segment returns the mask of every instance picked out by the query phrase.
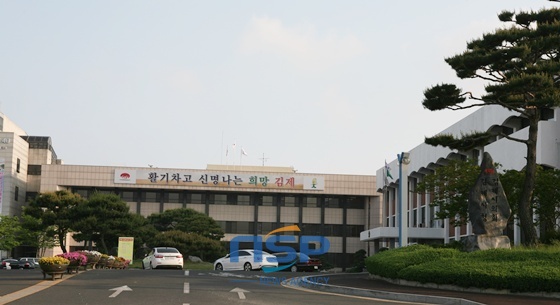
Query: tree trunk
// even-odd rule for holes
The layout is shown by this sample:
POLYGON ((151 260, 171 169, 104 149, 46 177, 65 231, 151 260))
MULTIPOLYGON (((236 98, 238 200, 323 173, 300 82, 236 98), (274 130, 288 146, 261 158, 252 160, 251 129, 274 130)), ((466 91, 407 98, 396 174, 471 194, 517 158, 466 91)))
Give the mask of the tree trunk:
POLYGON ((106 244, 104 239, 104 235, 102 234, 101 233, 100 240, 101 246, 103 253, 109 254, 108 253, 108 252, 106 244))
POLYGON ((62 232, 58 232, 58 239, 60 247, 63 253, 67 253, 67 250, 65 244, 65 240, 66 234, 62 232))
POLYGON ((533 220, 533 215, 531 203, 532 201, 535 184, 536 170, 536 154, 538 130, 538 125, 540 118, 539 109, 531 109, 532 114, 529 118, 529 132, 527 144, 527 162, 523 187, 520 198, 518 217, 519 215, 522 237, 522 243, 527 246, 535 246, 537 243, 537 235, 535 226, 533 220))

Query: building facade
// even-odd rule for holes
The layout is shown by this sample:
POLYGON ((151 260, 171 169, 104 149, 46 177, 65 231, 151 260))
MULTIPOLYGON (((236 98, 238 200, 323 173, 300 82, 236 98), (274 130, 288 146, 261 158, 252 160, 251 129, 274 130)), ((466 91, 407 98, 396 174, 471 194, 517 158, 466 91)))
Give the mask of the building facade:
MULTIPOLYGON (((87 198, 94 192, 117 193, 129 206, 131 212, 146 216, 170 209, 189 208, 204 213, 217 221, 225 232, 224 242, 228 243, 233 238, 241 235, 264 236, 273 230, 286 226, 297 225, 300 231, 284 232, 293 235, 296 241, 289 246, 297 250, 299 235, 317 235, 326 237, 330 243, 330 247, 324 258, 339 268, 352 267, 352 257, 355 252, 365 248, 358 235, 367 228, 380 225, 373 220, 380 220, 380 211, 370 207, 379 207, 380 195, 376 190, 376 176, 299 173, 290 167, 236 166, 208 165, 206 169, 184 169, 67 165, 57 158, 49 137, 32 137, 3 116, 5 124, 0 135, 0 144, 4 144, 5 148, 0 147, 0 156, 4 161, 1 215, 20 215, 23 207, 29 199, 40 193, 67 190, 87 198)), ((70 250, 84 247, 69 236, 66 242, 70 250)), ((13 256, 34 256, 24 247, 17 249, 13 256)), ((249 244, 241 246, 253 247, 249 244)), ((58 253, 56 248, 52 254, 58 253)))
MULTIPOLYGON (((497 134, 502 133, 521 139, 527 139, 528 129, 526 119, 513 112, 498 106, 485 106, 444 130, 440 134, 451 134, 457 137, 475 131, 488 131, 496 134, 492 142, 483 147, 463 152, 458 152, 440 146, 436 147, 423 143, 409 150, 409 163, 399 162, 398 158, 376 171, 377 177, 386 177, 387 169, 395 179, 377 179, 376 185, 377 190, 384 195, 380 203, 382 207, 373 207, 381 210, 381 224, 378 228, 372 226, 360 233, 360 240, 367 243, 368 251, 375 253, 379 248, 386 247, 390 248, 399 246, 399 237, 408 236, 402 244, 419 243, 447 243, 460 240, 463 236, 472 235, 472 228, 470 224, 458 227, 451 226, 448 219, 442 220, 435 217, 438 208, 430 205, 430 194, 422 194, 415 192, 416 187, 426 175, 433 173, 436 168, 446 164, 449 160, 473 158, 480 163, 483 152, 489 152, 494 161, 500 163, 503 169, 522 170, 525 165, 526 148, 524 144, 503 138, 497 134), (399 214, 399 194, 402 198, 401 209, 404 213, 399 214), (402 181, 399 181, 399 170, 402 170, 402 181), (407 230, 404 234, 398 230, 407 230), (403 226, 399 226, 403 218, 403 226), (402 192, 399 190, 402 183, 402 192)), ((539 124, 537 163, 549 168, 560 168, 560 124, 559 120, 560 108, 543 112, 543 119, 539 124)), ((515 244, 520 244, 520 234, 518 226, 514 225, 511 238, 515 244)), ((514 224, 518 224, 515 218, 514 224)))

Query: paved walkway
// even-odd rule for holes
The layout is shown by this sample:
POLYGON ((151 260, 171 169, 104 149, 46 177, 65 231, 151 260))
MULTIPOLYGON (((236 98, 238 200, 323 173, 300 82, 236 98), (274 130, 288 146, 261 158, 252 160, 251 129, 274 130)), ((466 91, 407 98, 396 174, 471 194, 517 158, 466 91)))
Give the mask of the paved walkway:
MULTIPOLYGON (((510 294, 495 294, 465 291, 446 290, 431 288, 404 286, 390 283, 383 280, 370 279, 367 273, 362 273, 358 274, 345 274, 331 275, 328 284, 331 288, 336 286, 350 288, 355 288, 354 291, 361 290, 369 290, 386 292, 406 295, 405 299, 401 299, 410 301, 410 295, 415 295, 420 297, 415 298, 421 302, 425 300, 421 296, 431 296, 456 299, 459 301, 453 304, 475 304, 477 303, 491 305, 560 305, 560 298, 550 298, 510 294), (461 299, 467 302, 460 302, 461 299)), ((353 289, 343 291, 352 293, 353 289)))

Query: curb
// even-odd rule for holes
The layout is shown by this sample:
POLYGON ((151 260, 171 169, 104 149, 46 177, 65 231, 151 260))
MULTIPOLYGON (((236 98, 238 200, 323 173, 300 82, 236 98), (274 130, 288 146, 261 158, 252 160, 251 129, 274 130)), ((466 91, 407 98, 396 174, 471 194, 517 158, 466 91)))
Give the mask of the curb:
MULTIPOLYGON (((485 305, 485 304, 458 298, 434 296, 402 293, 381 291, 379 290, 372 290, 325 284, 312 281, 308 278, 313 278, 317 276, 305 276, 301 277, 295 277, 300 280, 289 279, 282 282, 282 286, 296 289, 318 291, 329 293, 381 299, 406 302, 423 303, 450 305, 485 305)), ((328 274, 328 276, 341 275, 346 275, 344 274, 328 274)))

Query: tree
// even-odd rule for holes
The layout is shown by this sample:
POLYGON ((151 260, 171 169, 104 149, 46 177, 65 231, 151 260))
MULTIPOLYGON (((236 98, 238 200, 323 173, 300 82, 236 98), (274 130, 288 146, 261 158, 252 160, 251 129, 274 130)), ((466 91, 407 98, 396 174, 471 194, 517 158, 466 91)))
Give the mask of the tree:
POLYGON ((54 231, 54 228, 52 226, 45 230, 43 228, 42 219, 35 218, 29 215, 22 215, 20 219, 22 227, 22 231, 20 237, 22 244, 33 247, 37 247, 37 257, 42 257, 47 249, 52 248, 58 245, 57 240, 54 236, 49 236, 48 232, 54 231))
POLYGON ((425 176, 423 180, 417 184, 416 193, 430 193, 432 200, 430 206, 439 206, 439 211, 436 212, 436 217, 440 219, 449 219, 451 224, 455 226, 463 225, 469 221, 468 212, 468 199, 470 190, 474 185, 480 172, 480 167, 477 165, 475 160, 461 161, 463 160, 450 160, 448 164, 436 168, 434 172, 425 176))
POLYGON ((204 214, 191 209, 185 208, 187 209, 173 209, 164 211, 163 213, 148 215, 148 220, 153 224, 158 231, 167 231, 176 230, 188 233, 194 233, 211 239, 218 240, 224 237, 224 232, 217 222, 212 218, 204 214))
MULTIPOLYGON (((536 173, 536 181, 533 199, 531 203, 531 207, 538 216, 535 221, 535 225, 539 225, 541 236, 540 240, 545 243, 550 243, 554 240, 560 240, 560 233, 556 224, 560 218, 560 191, 557 186, 560 185, 560 170, 554 169, 545 169, 538 165, 536 173)), ((510 200, 515 203, 520 196, 523 184, 524 171, 508 170, 501 177, 505 192, 510 200)), ((512 211, 515 213, 517 205, 512 203, 512 211)))
MULTIPOLYGON (((546 115, 552 108, 560 106, 560 58, 559 54, 560 28, 560 9, 544 9, 537 12, 513 12, 505 11, 499 14, 500 21, 512 24, 507 28, 498 29, 468 43, 466 52, 444 59, 456 72, 457 76, 462 79, 473 78, 489 82, 485 88, 486 94, 476 96, 470 92, 463 92, 456 85, 443 83, 424 90, 423 106, 432 111, 447 109, 458 110, 481 106, 497 105, 517 113, 522 117, 526 118, 528 126, 528 138, 519 138, 503 132, 497 135, 526 145, 526 163, 523 187, 520 195, 518 210, 524 245, 535 245, 537 241, 536 230, 533 223, 531 205, 535 183, 538 124, 541 119, 547 119, 546 115), (471 104, 463 104, 468 99, 471 104)), ((463 151, 486 145, 497 134, 481 131, 477 131, 456 137, 447 133, 426 138, 425 143, 435 146, 439 145, 463 151)))
POLYGON ((72 209, 84 200, 79 194, 75 194, 67 191, 55 191, 41 194, 30 201, 28 206, 24 208, 24 214, 41 220, 39 229, 45 232, 47 237, 56 237, 63 253, 67 253, 65 241, 66 236, 71 230, 71 226, 75 220, 72 217, 72 209))
POLYGON ((213 260, 222 256, 226 253, 224 246, 220 241, 199 235, 195 233, 189 233, 177 230, 170 230, 158 234, 151 243, 154 245, 159 246, 175 247, 186 257, 189 255, 199 256, 202 260, 213 260))
POLYGON ((139 218, 130 212, 128 205, 117 194, 108 194, 96 192, 90 196, 88 200, 83 202, 75 208, 72 215, 75 220, 71 228, 79 233, 74 234, 74 239, 78 241, 86 241, 95 242, 103 253, 109 253, 110 249, 117 247, 118 243, 118 237, 125 236, 130 236, 134 233, 135 229, 139 228, 146 224, 141 215, 139 218))
POLYGON ((18 235, 21 230, 21 225, 17 216, 4 216, 0 215, 0 249, 5 250, 11 253, 11 249, 20 245, 20 240, 19 242, 18 235))

